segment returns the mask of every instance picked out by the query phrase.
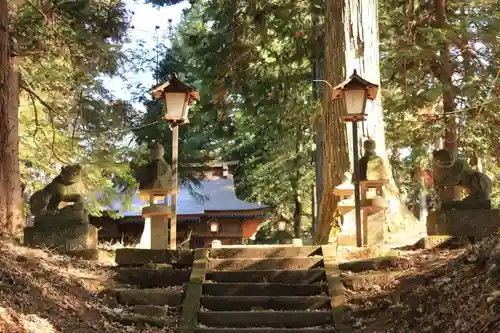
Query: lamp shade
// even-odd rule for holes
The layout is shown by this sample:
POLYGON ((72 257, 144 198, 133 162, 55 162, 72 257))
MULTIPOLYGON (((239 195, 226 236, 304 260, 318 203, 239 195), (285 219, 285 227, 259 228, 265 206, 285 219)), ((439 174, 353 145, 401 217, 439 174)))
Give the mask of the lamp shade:
POLYGON ((152 95, 154 99, 164 98, 164 118, 165 120, 177 123, 183 123, 188 122, 188 114, 191 103, 200 99, 196 89, 185 84, 174 75, 169 81, 161 85, 155 86, 153 89, 152 95))
POLYGON ((175 93, 166 93, 164 98, 165 98, 165 111, 164 118, 167 120, 172 121, 185 122, 188 118, 188 114, 190 105, 190 97, 189 93, 175 93))
POLYGON ((210 232, 215 233, 217 233, 219 230, 219 223, 216 221, 211 221, 209 225, 210 227, 210 232))
POLYGON ((378 85, 369 82, 360 77, 354 69, 354 71, 350 78, 332 89, 332 100, 337 100, 342 99, 345 105, 343 117, 345 121, 357 121, 364 120, 366 116, 366 108, 367 100, 373 100, 376 98, 378 91, 378 85))
POLYGON ((358 116, 362 117, 365 115, 366 95, 366 90, 362 87, 354 87, 350 89, 343 89, 342 93, 345 104, 345 108, 346 116, 358 116))
POLYGON ((286 222, 282 221, 279 221, 278 224, 278 230, 280 231, 284 231, 286 228, 286 222))

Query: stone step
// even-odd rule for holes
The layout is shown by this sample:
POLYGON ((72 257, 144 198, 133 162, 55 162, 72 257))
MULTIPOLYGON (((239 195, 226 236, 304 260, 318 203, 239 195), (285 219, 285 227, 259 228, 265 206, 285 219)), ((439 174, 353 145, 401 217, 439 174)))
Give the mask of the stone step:
POLYGON ((318 268, 322 263, 322 256, 315 256, 313 257, 288 257, 264 258, 266 259, 258 258, 248 258, 238 259, 234 258, 224 259, 210 259, 208 263, 208 271, 212 271, 216 270, 223 271, 232 271, 245 270, 249 271, 262 270, 273 270, 309 269, 318 268))
POLYGON ((330 308, 330 297, 326 296, 201 296, 201 306, 205 309, 212 311, 235 311, 270 310, 313 310, 326 309, 330 308))
POLYGON ((132 306, 123 309, 121 308, 114 311, 107 311, 103 313, 105 317, 111 320, 119 322, 125 325, 147 325, 159 327, 171 327, 174 325, 175 317, 179 310, 177 309, 170 308, 166 306, 138 305, 132 306))
POLYGON ((288 284, 266 283, 208 283, 203 285, 203 294, 210 296, 306 296, 327 295, 328 287, 326 284, 288 284))
POLYGON ((175 269, 171 268, 159 269, 143 267, 122 267, 118 269, 116 277, 118 282, 123 283, 142 288, 151 288, 172 286, 181 285, 189 281, 190 273, 190 269, 175 269))
POLYGON ((290 329, 282 328, 198 328, 194 330, 194 333, 338 333, 334 328, 294 328, 290 329))
POLYGON ((241 271, 214 271, 206 273, 206 280, 209 281, 229 283, 233 282, 246 282, 263 283, 267 282, 272 283, 302 283, 306 284, 318 282, 325 279, 325 271, 321 268, 316 269, 308 269, 286 270, 263 270, 241 271))
POLYGON ((117 249, 116 252, 115 262, 119 265, 130 266, 137 266, 149 264, 170 264, 180 266, 191 266, 193 259, 193 250, 176 250, 144 249, 135 249, 125 248, 123 249, 117 249))
POLYGON ((400 271, 389 271, 387 272, 378 272, 362 274, 358 274, 346 276, 340 276, 342 282, 345 288, 356 290, 362 288, 366 288, 367 286, 378 285, 386 285, 391 283, 397 278, 403 275, 400 271))
POLYGON ((239 328, 259 327, 294 328, 310 328, 318 326, 329 325, 333 325, 333 314, 328 311, 263 311, 259 312, 251 311, 223 311, 219 312, 201 311, 198 314, 198 323, 208 327, 239 328))
POLYGON ((246 246, 247 247, 235 248, 219 248, 210 250, 210 257, 213 258, 225 259, 230 258, 258 258, 291 257, 305 257, 315 255, 321 255, 321 248, 317 246, 304 246, 298 247, 286 246, 287 247, 280 246, 254 246, 256 247, 246 246))
POLYGON ((183 290, 160 288, 152 288, 150 289, 116 289, 112 291, 120 304, 129 305, 161 305, 176 306, 181 304, 183 299, 183 290))
POLYGON ((398 264, 408 260, 403 260, 403 259, 396 256, 385 256, 371 259, 343 262, 339 264, 339 269, 345 271, 360 272, 372 270, 376 271, 396 267, 398 267, 398 264))

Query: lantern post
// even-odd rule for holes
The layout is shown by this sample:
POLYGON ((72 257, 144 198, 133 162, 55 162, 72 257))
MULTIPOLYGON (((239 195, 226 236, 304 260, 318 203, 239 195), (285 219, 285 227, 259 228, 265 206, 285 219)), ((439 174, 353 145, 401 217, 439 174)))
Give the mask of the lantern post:
POLYGON ((201 100, 195 88, 185 84, 174 75, 171 78, 168 82, 153 87, 152 96, 155 100, 162 98, 164 102, 164 119, 170 126, 172 130, 172 158, 171 162, 172 172, 172 184, 174 191, 172 195, 172 215, 170 224, 169 249, 176 249, 176 239, 177 235, 176 230, 177 212, 176 207, 177 203, 178 181, 178 152, 179 126, 188 122, 188 115, 190 107, 193 102, 201 100))
POLYGON ((356 228, 356 242, 358 247, 362 247, 363 243, 361 215, 360 180, 358 140, 358 122, 366 121, 366 108, 367 100, 372 100, 376 99, 378 91, 378 85, 369 82, 365 80, 357 74, 355 69, 350 78, 332 89, 332 101, 341 101, 345 103, 344 112, 342 116, 344 121, 352 123, 353 145, 354 182, 354 197, 356 228))

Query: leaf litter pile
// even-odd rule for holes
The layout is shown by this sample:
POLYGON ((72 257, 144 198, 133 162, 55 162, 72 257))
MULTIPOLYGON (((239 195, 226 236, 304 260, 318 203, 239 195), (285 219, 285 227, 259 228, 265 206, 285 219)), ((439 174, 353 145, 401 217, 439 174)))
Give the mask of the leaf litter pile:
POLYGON ((178 318, 172 318, 172 328, 165 328, 124 326, 116 322, 107 319, 104 313, 121 310, 108 308, 103 291, 113 285, 113 267, 111 263, 95 262, 75 259, 55 254, 48 251, 30 249, 16 245, 8 240, 0 240, 0 332, 17 333, 67 333, 106 332, 169 333, 173 332, 178 318))
POLYGON ((393 271, 395 278, 376 284, 359 285, 346 291, 348 306, 347 316, 350 325, 355 333, 457 333, 461 332, 476 333, 500 333, 500 238, 496 235, 476 244, 459 249, 419 250, 401 251, 400 255, 405 262, 404 267, 395 267, 386 271, 393 271))

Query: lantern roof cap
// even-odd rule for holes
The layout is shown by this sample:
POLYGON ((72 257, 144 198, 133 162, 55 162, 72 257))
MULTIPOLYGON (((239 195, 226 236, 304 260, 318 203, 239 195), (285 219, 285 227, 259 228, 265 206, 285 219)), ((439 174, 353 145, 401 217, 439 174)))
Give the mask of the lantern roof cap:
POLYGON ((153 99, 158 99, 162 97, 167 93, 189 93, 190 97, 198 101, 200 100, 199 94, 194 87, 187 85, 181 81, 173 74, 171 79, 165 83, 154 85, 152 91, 152 95, 153 99))
POLYGON ((379 85, 368 81, 363 78, 357 74, 357 70, 355 69, 350 77, 338 85, 333 88, 333 95, 334 99, 340 96, 340 91, 351 88, 351 89, 362 88, 366 89, 368 91, 367 98, 373 100, 375 99, 378 91, 379 85))

